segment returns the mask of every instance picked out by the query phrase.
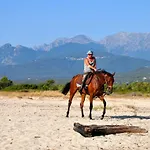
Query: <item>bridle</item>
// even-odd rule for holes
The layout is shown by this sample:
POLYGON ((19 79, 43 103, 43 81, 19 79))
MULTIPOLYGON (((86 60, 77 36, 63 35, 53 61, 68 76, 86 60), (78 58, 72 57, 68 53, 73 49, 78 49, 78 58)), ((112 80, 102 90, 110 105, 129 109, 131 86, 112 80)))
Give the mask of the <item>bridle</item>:
MULTIPOLYGON (((104 76, 104 84, 106 84, 107 85, 106 90, 104 93, 105 96, 107 94, 108 95, 112 93, 112 91, 113 85, 109 85, 109 80, 108 82, 107 77, 108 75, 106 71, 106 73, 104 72, 100 69, 97 70, 97 71, 102 73, 104 76)), ((115 72, 114 74, 111 75, 114 76, 115 72)))
POLYGON ((111 93, 112 85, 108 85, 108 82, 106 78, 107 74, 105 75, 104 76, 105 84, 107 85, 106 92, 105 93, 109 95, 111 93))

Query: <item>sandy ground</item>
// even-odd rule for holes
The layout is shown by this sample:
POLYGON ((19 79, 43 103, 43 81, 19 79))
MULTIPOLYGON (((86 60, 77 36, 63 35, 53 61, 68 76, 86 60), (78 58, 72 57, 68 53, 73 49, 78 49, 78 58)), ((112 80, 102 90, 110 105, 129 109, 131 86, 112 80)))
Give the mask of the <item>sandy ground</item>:
POLYGON ((74 98, 71 109, 70 114, 70 118, 65 118, 67 107, 68 101, 64 96, 60 97, 34 97, 30 98, 26 97, 17 97, 9 98, 5 96, 0 96, 0 150, 127 150, 131 149, 138 150, 143 150, 150 149, 150 98, 120 98, 106 97, 107 105, 107 111, 104 120, 100 120, 100 116, 102 113, 102 103, 97 98, 94 102, 94 108, 92 113, 93 117, 93 121, 88 118, 89 110, 89 103, 88 98, 85 102, 84 110, 85 116, 84 118, 81 118, 79 103, 80 103, 80 98, 74 98), (73 130, 73 123, 78 122, 85 125, 95 124, 100 125, 135 125, 147 129, 149 133, 139 134, 132 134, 126 133, 113 135, 101 136, 96 137, 86 138, 81 135, 73 130))

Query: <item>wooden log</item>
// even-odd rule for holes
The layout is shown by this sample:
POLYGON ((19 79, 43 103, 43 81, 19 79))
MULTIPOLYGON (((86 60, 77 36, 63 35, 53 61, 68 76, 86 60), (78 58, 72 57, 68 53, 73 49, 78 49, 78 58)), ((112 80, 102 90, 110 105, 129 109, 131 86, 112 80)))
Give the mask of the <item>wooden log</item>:
POLYGON ((74 127, 73 129, 77 132, 78 132, 85 137, 101 136, 103 135, 104 136, 110 134, 125 133, 145 133, 149 132, 145 129, 135 126, 118 125, 83 125, 79 123, 74 123, 74 127))

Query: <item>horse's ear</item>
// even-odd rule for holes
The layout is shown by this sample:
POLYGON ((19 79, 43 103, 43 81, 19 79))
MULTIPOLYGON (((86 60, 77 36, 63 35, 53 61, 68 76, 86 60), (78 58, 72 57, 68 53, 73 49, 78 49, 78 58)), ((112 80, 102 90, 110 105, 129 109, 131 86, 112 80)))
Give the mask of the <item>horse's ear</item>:
POLYGON ((112 75, 114 76, 115 75, 115 71, 112 75))

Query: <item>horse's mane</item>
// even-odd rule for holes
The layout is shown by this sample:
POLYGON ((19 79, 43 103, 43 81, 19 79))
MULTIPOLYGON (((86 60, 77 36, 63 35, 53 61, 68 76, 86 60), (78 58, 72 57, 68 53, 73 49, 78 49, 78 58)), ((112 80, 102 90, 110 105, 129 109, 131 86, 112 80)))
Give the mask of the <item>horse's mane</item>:
POLYGON ((101 73, 106 74, 110 76, 114 76, 112 74, 103 69, 101 70, 97 70, 96 73, 101 73))

